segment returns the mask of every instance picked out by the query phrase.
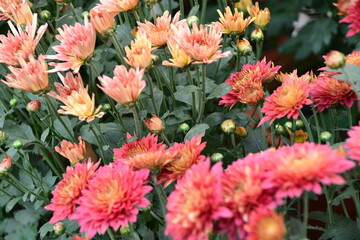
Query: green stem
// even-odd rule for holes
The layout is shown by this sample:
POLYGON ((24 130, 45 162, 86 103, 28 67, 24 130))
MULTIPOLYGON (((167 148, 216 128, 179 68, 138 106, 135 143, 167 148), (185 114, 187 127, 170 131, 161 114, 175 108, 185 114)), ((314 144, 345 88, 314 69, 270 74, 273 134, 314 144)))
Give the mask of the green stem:
POLYGON ((115 238, 113 234, 111 229, 109 227, 107 230, 107 234, 108 234, 111 240, 115 240, 115 238))
MULTIPOLYGON (((264 147, 267 148, 268 146, 266 135, 266 128, 264 124, 261 125, 261 130, 264 147)), ((263 114, 261 110, 261 107, 259 106, 257 106, 257 108, 259 116, 259 118, 260 122, 263 117, 263 114)))
POLYGON ((202 120, 203 115, 204 113, 205 105, 207 101, 206 98, 206 94, 205 90, 206 88, 206 64, 203 64, 202 67, 202 82, 201 80, 202 86, 202 98, 199 98, 199 114, 196 123, 200 123, 202 120))
POLYGON ((263 45, 263 41, 257 41, 256 44, 256 57, 257 61, 259 61, 261 57, 263 45))
POLYGON ((308 219, 309 209, 309 194, 308 192, 304 192, 303 199, 303 208, 304 206, 303 214, 303 220, 305 235, 306 238, 307 234, 308 219))
POLYGON ((136 106, 135 106, 132 108, 134 120, 136 129, 136 136, 139 138, 141 138, 141 133, 140 122, 138 114, 136 108, 136 106))
POLYGON ((203 23, 204 23, 204 21, 206 13, 207 4, 207 0, 202 0, 202 8, 200 22, 203 23))
POLYGON ((302 120, 304 122, 305 128, 308 133, 309 138, 310 142, 314 142, 313 134, 312 133, 309 123, 304 115, 300 109, 299 112, 299 113, 302 120))
POLYGON ((165 132, 161 132, 161 136, 164 141, 165 141, 168 146, 172 145, 171 144, 170 142, 164 133, 165 132))
POLYGON ((355 204, 357 216, 355 217, 359 218, 360 216, 360 204, 359 195, 358 195, 352 182, 352 180, 349 174, 347 173, 345 173, 345 175, 351 191, 351 197, 352 197, 355 204))
POLYGON ((94 137, 98 147, 100 150, 100 154, 101 152, 102 159, 105 164, 107 164, 106 159, 105 161, 105 156, 104 151, 101 144, 99 139, 94 129, 93 128, 93 124, 90 124, 90 129, 93 134, 94 137))
POLYGON ((149 87, 150 93, 150 97, 153 105, 154 111, 156 116, 160 116, 159 115, 156 105, 154 97, 153 87, 152 85, 152 81, 150 77, 149 78, 148 74, 146 74, 147 83, 149 87))
POLYGON ((181 17, 184 18, 185 18, 185 13, 184 4, 183 0, 179 0, 180 6, 181 17))
MULTIPOLYGON (((215 80, 217 75, 222 59, 222 58, 221 58, 217 61, 216 68, 214 76, 214 78, 215 80)), ((227 34, 224 34, 222 42, 223 42, 222 47, 222 52, 223 52, 226 46, 225 46, 227 38, 227 34)))
POLYGON ((348 118, 349 123, 349 127, 350 129, 353 125, 352 124, 352 113, 351 108, 347 107, 346 106, 348 118))
POLYGON ((163 225, 164 227, 165 223, 158 215, 157 217, 157 214, 152 211, 150 211, 150 213, 153 217, 155 219, 162 225, 163 225))
POLYGON ((50 168, 57 176, 60 181, 62 179, 62 175, 61 174, 58 170, 54 165, 52 161, 46 151, 47 150, 42 149, 40 150, 43 156, 43 158, 47 164, 48 164, 50 168))
MULTIPOLYGON (((171 81, 169 85, 169 83, 166 79, 165 77, 160 70, 155 64, 154 67, 154 68, 159 75, 160 75, 163 80, 163 81, 170 92, 171 98, 174 105, 174 109, 175 108, 177 107, 176 102, 176 101, 173 89, 171 86, 171 81)), ((170 75, 172 74, 170 73, 169 73, 170 75)), ((157 74, 154 75, 157 76, 157 74)), ((173 68, 168 68, 171 69, 173 68)))
POLYGON ((76 11, 74 6, 70 1, 69 5, 72 12, 76 21, 76 22, 80 22, 80 21, 76 13, 76 11))
POLYGON ((96 120, 93 120, 92 122, 95 127, 97 130, 99 134, 100 138, 103 142, 103 143, 107 145, 109 150, 111 151, 112 154, 113 152, 114 151, 110 148, 110 144, 109 143, 102 132, 100 127, 98 123, 97 124, 96 120))
POLYGON ((274 147, 275 145, 275 129, 273 124, 270 125, 271 133, 271 146, 274 147))
POLYGON ((236 147, 235 136, 233 132, 231 135, 231 141, 233 149, 237 148, 236 147))
MULTIPOLYGON (((192 115, 194 120, 195 120, 197 115, 196 104, 196 99, 195 92, 192 92, 192 115)), ((186 68, 187 75, 190 85, 194 85, 195 86, 194 82, 191 75, 189 67, 186 68)))
POLYGON ((316 128, 318 141, 319 145, 321 143, 320 134, 321 134, 320 131, 320 127, 318 118, 316 110, 313 104, 312 106, 313 116, 314 116, 316 128))
POLYGON ((18 185, 16 186, 21 186, 21 188, 22 188, 27 192, 28 192, 36 197, 40 200, 42 200, 46 202, 48 202, 50 201, 46 198, 35 193, 24 185, 19 181, 11 174, 6 175, 16 184, 13 184, 13 186, 18 185))
POLYGON ((329 225, 332 226, 333 224, 333 211, 331 205, 332 199, 330 197, 328 188, 325 185, 323 186, 326 199, 327 203, 327 209, 329 220, 329 225))
POLYGON ((294 145, 295 141, 296 127, 296 121, 293 117, 292 125, 292 129, 290 129, 292 134, 291 135, 291 145, 294 145))
POLYGON ((127 65, 124 59, 125 54, 124 53, 118 40, 115 34, 112 34, 111 38, 112 40, 112 42, 116 50, 117 55, 121 64, 125 66, 127 65))
POLYGON ((345 204, 344 200, 343 199, 339 202, 341 202, 342 208, 346 217, 350 219, 350 217, 345 204))
POLYGON ((13 199, 14 198, 15 198, 17 197, 8 193, 4 190, 1 188, 0 187, 0 192, 4 193, 4 194, 13 199))
POLYGON ((157 179, 155 174, 152 174, 151 177, 152 181, 154 185, 155 190, 158 196, 160 202, 160 206, 164 219, 166 215, 166 199, 164 199, 164 197, 162 193, 160 187, 161 189, 161 185, 158 184, 157 179))

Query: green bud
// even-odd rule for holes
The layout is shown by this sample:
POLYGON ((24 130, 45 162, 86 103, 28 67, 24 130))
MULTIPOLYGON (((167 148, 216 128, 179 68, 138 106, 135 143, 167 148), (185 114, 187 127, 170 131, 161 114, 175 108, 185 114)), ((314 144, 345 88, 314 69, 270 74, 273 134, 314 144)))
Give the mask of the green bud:
POLYGON ((4 145, 7 141, 9 137, 7 133, 2 131, 0 131, 0 146, 4 145))
POLYGON ((222 131, 227 134, 231 134, 235 132, 236 128, 236 125, 234 121, 230 119, 228 120, 226 120, 222 122, 221 127, 222 131))
POLYGON ((196 16, 191 16, 187 18, 186 21, 189 27, 192 28, 193 24, 195 23, 196 25, 199 24, 199 18, 196 16))
POLYGON ((108 104, 104 104, 102 108, 105 112, 109 112, 111 109, 111 105, 107 103, 108 104))
POLYGON ((87 15, 88 17, 89 13, 88 11, 84 11, 83 13, 82 11, 81 17, 83 18, 87 15))
POLYGON ((15 107, 18 105, 18 100, 16 99, 11 99, 9 102, 10 106, 15 107))
POLYGON ((212 154, 210 159, 211 159, 212 162, 217 162, 222 161, 224 157, 223 154, 219 153, 216 153, 212 154))
POLYGON ((57 222, 53 227, 54 233, 59 236, 63 234, 64 233, 66 228, 65 227, 63 223, 61 222, 57 222))
POLYGON ((296 130, 301 129, 305 128, 304 127, 304 122, 302 120, 298 119, 295 121, 295 126, 296 130))
POLYGON ((122 226, 120 227, 120 231, 121 235, 126 235, 130 233, 130 228, 129 224, 131 223, 127 224, 126 226, 122 226))
POLYGON ((284 127, 290 130, 293 129, 293 125, 292 122, 288 121, 286 123, 285 121, 284 127))
POLYGON ((13 148, 17 149, 21 149, 23 146, 23 145, 22 141, 18 140, 17 140, 13 142, 13 148))
POLYGON ((40 12, 40 15, 41 19, 45 20, 46 21, 50 19, 51 18, 51 14, 50 11, 46 10, 44 10, 40 12))
POLYGON ((235 132, 235 134, 242 138, 244 138, 248 136, 248 133, 245 127, 237 126, 235 132))
POLYGON ((322 131, 324 132, 321 132, 320 136, 320 140, 323 142, 331 141, 330 140, 332 136, 331 133, 327 131, 322 131))
POLYGON ((251 34, 250 37, 251 41, 255 42, 259 42, 264 40, 264 35, 262 30, 258 28, 259 29, 255 29, 251 34))
POLYGON ((190 128, 190 126, 186 123, 182 123, 179 127, 179 131, 183 132, 184 133, 188 132, 190 128))
POLYGON ((275 127, 275 134, 278 136, 287 136, 288 134, 288 133, 285 128, 281 125, 280 124, 276 124, 275 127))

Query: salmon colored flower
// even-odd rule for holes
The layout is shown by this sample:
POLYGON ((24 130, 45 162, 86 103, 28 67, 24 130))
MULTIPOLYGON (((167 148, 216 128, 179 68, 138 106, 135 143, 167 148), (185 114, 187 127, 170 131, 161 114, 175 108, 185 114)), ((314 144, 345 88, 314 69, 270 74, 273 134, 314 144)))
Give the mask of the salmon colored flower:
POLYGON ((26 0, 0 0, 0 20, 3 20, 10 19, 17 24, 22 25, 27 25, 27 24, 32 22, 33 20, 33 15, 29 5, 29 2, 26 0))
POLYGON ((346 37, 350 37, 354 35, 359 32, 360 32, 360 17, 359 19, 360 11, 360 1, 358 0, 357 1, 350 5, 347 12, 345 17, 338 22, 341 23, 350 23, 349 28, 351 29, 347 32, 346 37))
POLYGON ((357 0, 338 0, 338 2, 336 3, 332 3, 338 8, 339 12, 338 15, 346 15, 348 10, 356 1, 357 0))
POLYGON ((291 73, 287 73, 279 72, 279 73, 275 75, 274 79, 281 83, 285 83, 284 82, 287 76, 291 76, 293 74, 291 73))
MULTIPOLYGON (((294 142, 297 143, 304 143, 308 138, 308 133, 300 129, 301 130, 297 130, 295 131, 294 142)), ((290 140, 291 138, 291 134, 292 134, 290 130, 289 129, 290 134, 289 134, 290 136, 290 140)))
POLYGON ((248 7, 248 12, 251 17, 255 19, 254 22, 254 24, 261 28, 266 27, 270 20, 270 12, 268 8, 266 8, 263 10, 262 11, 259 7, 259 3, 257 1, 254 6, 250 7, 248 7))
POLYGON ((266 101, 263 106, 262 111, 266 115, 260 120, 259 126, 265 123, 266 121, 271 120, 270 123, 277 119, 284 117, 297 119, 299 115, 299 111, 304 105, 308 105, 313 102, 309 99, 310 87, 308 77, 308 73, 300 77, 297 77, 297 73, 295 69, 291 76, 286 76, 285 81, 282 85, 275 90, 269 97, 265 98, 266 101))
POLYGON ((192 59, 176 42, 173 38, 169 38, 167 44, 168 48, 173 58, 169 59, 169 61, 164 61, 161 63, 165 66, 169 66, 181 68, 184 68, 191 64, 192 60, 192 59))
POLYGON ((146 83, 143 79, 144 69, 141 70, 137 69, 131 69, 128 71, 125 66, 121 65, 122 66, 116 66, 114 70, 114 76, 115 77, 111 78, 107 76, 99 77, 101 85, 102 86, 98 85, 99 88, 103 90, 106 94, 121 104, 124 105, 131 103, 136 102, 139 96, 146 85, 146 83))
POLYGON ((97 5, 97 6, 91 9, 90 11, 90 15, 91 21, 94 27, 98 33, 102 35, 106 34, 112 29, 115 27, 116 23, 114 16, 114 15, 109 12, 108 11, 103 5, 97 5))
POLYGON ((52 217, 49 222, 51 223, 55 223, 62 220, 66 218, 72 219, 73 214, 78 204, 78 199, 82 194, 82 190, 86 188, 90 179, 94 176, 94 174, 100 163, 93 164, 89 158, 88 162, 80 163, 77 164, 73 167, 67 167, 66 171, 63 175, 63 179, 60 181, 52 192, 53 196, 51 200, 51 204, 45 206, 45 210, 49 210, 54 212, 52 217))
POLYGON ((242 71, 246 71, 248 70, 256 72, 261 76, 261 80, 262 82, 266 82, 273 79, 281 67, 282 66, 275 66, 273 62, 272 61, 266 62, 266 57, 265 57, 260 61, 259 61, 254 64, 246 64, 242 67, 242 71))
POLYGON ((38 61, 31 55, 28 59, 28 63, 26 60, 19 58, 18 60, 20 64, 20 68, 10 66, 8 67, 12 74, 6 74, 6 81, 2 80, 7 86, 18 89, 34 93, 39 93, 45 91, 45 92, 49 89, 48 72, 47 74, 48 67, 42 55, 40 55, 38 61))
POLYGON ((346 139, 346 143, 344 146, 347 150, 347 155, 352 159, 358 161, 360 161, 360 126, 353 126, 352 129, 347 132, 348 136, 350 136, 346 139))
POLYGON ((353 104, 358 98, 355 92, 351 88, 351 84, 337 79, 329 76, 320 76, 316 81, 316 82, 312 84, 312 88, 310 93, 313 101, 316 107, 318 112, 321 112, 328 108, 332 107, 333 105, 338 104, 345 105, 350 108, 353 104))
POLYGON ((167 225, 166 224, 165 234, 170 236, 175 240, 203 240, 208 239, 208 234, 214 231, 214 221, 218 220, 220 217, 225 218, 231 217, 231 212, 226 208, 224 206, 222 198, 222 187, 221 185, 222 171, 221 163, 217 163, 210 169, 210 160, 208 159, 192 166, 186 173, 183 178, 179 180, 175 187, 175 189, 168 198, 166 219, 167 225))
POLYGON ((24 31, 19 24, 16 29, 12 22, 8 21, 8 24, 10 28, 12 33, 8 32, 7 36, 3 35, 0 35, 0 63, 4 63, 8 65, 16 66, 20 65, 19 60, 20 58, 28 61, 30 56, 34 55, 35 49, 46 30, 47 24, 42 25, 36 33, 37 20, 37 16, 35 13, 32 24, 28 23, 24 31))
POLYGON ((354 51, 350 54, 346 55, 346 64, 352 64, 360 66, 360 51, 354 51))
POLYGON ((148 120, 143 120, 143 122, 150 131, 156 134, 160 134, 165 128, 161 119, 155 115, 153 114, 152 113, 152 117, 147 119, 148 120))
POLYGON ((259 209, 250 214, 249 223, 245 225, 245 229, 247 234, 246 240, 281 240, 285 237, 286 231, 286 227, 284 221, 284 217, 282 214, 278 214, 272 210, 259 209))
POLYGON ((166 45, 169 35, 171 29, 170 28, 170 23, 175 24, 179 21, 180 13, 180 12, 176 13, 172 21, 171 22, 171 17, 168 11, 166 10, 162 16, 157 18, 156 17, 155 24, 154 24, 146 20, 145 19, 145 23, 137 22, 138 24, 138 33, 142 32, 143 33, 150 39, 152 46, 156 47, 160 47, 166 45))
POLYGON ((65 78, 60 74, 58 74, 63 84, 57 83, 56 81, 55 86, 58 92, 58 94, 53 91, 49 92, 48 95, 64 103, 66 105, 60 107, 63 108, 57 111, 62 114, 67 114, 71 115, 78 116, 81 121, 85 120, 90 123, 96 117, 101 118, 104 114, 103 112, 99 112, 102 106, 101 105, 95 109, 95 94, 93 93, 91 99, 88 92, 88 86, 84 87, 82 79, 80 75, 74 75, 70 72, 68 72, 65 78))
POLYGON ((146 185, 146 180, 149 175, 149 170, 145 169, 134 171, 129 167, 122 164, 116 165, 107 165, 100 168, 95 175, 94 178, 89 181, 88 188, 82 191, 82 195, 79 199, 79 205, 72 219, 76 219, 80 227, 80 232, 87 232, 89 238, 95 237, 96 233, 104 234, 110 226, 116 231, 122 226, 126 226, 127 224, 136 222, 139 209, 146 207, 150 204, 149 200, 144 197, 153 188, 146 185))
POLYGON ((222 40, 222 35, 220 26, 215 24, 206 27, 203 25, 198 26, 194 23, 191 30, 186 22, 180 22, 175 25, 171 25, 174 34, 173 35, 174 40, 179 44, 180 48, 184 50, 191 58, 195 60, 192 64, 208 64, 216 61, 221 58, 224 58, 230 55, 229 51, 223 53, 219 50, 221 46, 220 44, 222 40))
POLYGON ((131 66, 135 68, 139 68, 143 69, 148 67, 151 65, 152 61, 152 56, 151 52, 152 50, 151 46, 151 42, 148 38, 145 33, 137 33, 134 41, 131 41, 131 47, 127 46, 125 47, 126 57, 128 58, 124 58, 127 63, 131 66))
POLYGON ((205 148, 206 142, 201 143, 202 136, 194 136, 190 141, 186 140, 185 143, 173 143, 175 144, 166 151, 168 151, 175 154, 174 160, 164 166, 163 170, 159 177, 160 179, 159 183, 165 182, 165 187, 177 180, 180 179, 191 166, 205 159, 205 155, 200 155, 201 151, 205 148))
POLYGON ((101 4, 110 12, 115 15, 120 14, 118 13, 122 12, 130 11, 136 8, 139 3, 139 0, 100 0, 101 4))
POLYGON ((250 23, 254 21, 254 18, 250 17, 246 18, 244 18, 244 13, 242 12, 239 13, 237 8, 236 7, 233 14, 229 6, 228 5, 225 9, 225 14, 224 14, 219 10, 217 10, 218 14, 220 15, 219 22, 215 23, 218 24, 221 28, 222 32, 226 34, 230 34, 233 33, 239 35, 243 34, 245 30, 250 24, 250 23))
POLYGON ((11 170, 12 166, 13 159, 8 155, 6 155, 4 159, 1 161, 0 166, 0 177, 4 176, 5 175, 11 170))
POLYGON ((65 140, 61 141, 60 146, 62 147, 56 146, 54 150, 69 160, 71 164, 75 164, 85 159, 86 155, 86 147, 85 143, 82 138, 83 137, 78 137, 79 142, 78 144, 69 142, 65 140))
POLYGON ((252 0, 241 0, 235 3, 235 7, 239 10, 245 12, 247 12, 247 9, 252 7, 253 5, 253 4, 252 0))
POLYGON ((306 142, 302 144, 297 143, 292 146, 285 146, 278 149, 274 158, 270 158, 269 163, 272 166, 271 169, 267 174, 267 179, 263 186, 265 188, 277 188, 276 197, 280 199, 287 197, 293 198, 296 197, 300 197, 303 191, 312 191, 317 194, 321 194, 322 190, 321 183, 326 185, 335 184, 340 185, 347 182, 339 175, 342 173, 354 167, 355 163, 345 159, 345 156, 340 154, 327 145, 322 145, 306 142))
POLYGON ((74 26, 63 25, 63 29, 59 28, 57 29, 59 33, 56 37, 57 40, 60 41, 60 44, 51 48, 58 54, 54 55, 47 55, 47 59, 59 60, 64 62, 58 63, 50 63, 49 65, 56 67, 48 72, 66 71, 70 69, 77 73, 86 60, 93 54, 95 46, 96 38, 96 32, 94 28, 92 23, 89 22, 87 15, 86 14, 84 19, 85 25, 76 22, 74 26))

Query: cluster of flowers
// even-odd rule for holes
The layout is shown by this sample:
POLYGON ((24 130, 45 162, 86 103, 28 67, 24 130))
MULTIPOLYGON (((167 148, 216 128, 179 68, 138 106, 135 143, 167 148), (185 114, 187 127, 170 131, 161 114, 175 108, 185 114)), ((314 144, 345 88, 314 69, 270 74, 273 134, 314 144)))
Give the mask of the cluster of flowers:
POLYGON ((360 11, 360 1, 358 0, 340 0, 334 5, 338 8, 339 12, 338 14, 344 16, 346 16, 339 21, 341 23, 349 23, 349 27, 350 29, 347 34, 348 35, 345 36, 350 37, 354 35, 359 32, 360 32, 360 21, 359 17, 360 11))

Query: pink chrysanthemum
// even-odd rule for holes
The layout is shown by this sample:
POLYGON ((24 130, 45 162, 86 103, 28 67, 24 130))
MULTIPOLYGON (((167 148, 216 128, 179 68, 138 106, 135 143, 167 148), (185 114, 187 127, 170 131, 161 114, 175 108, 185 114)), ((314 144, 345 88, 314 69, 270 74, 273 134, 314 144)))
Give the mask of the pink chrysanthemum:
POLYGON ((51 200, 51 204, 45 207, 46 210, 50 210, 54 212, 52 217, 49 222, 51 223, 55 223, 62 220, 66 218, 72 219, 73 214, 78 203, 78 200, 82 194, 81 191, 87 187, 89 180, 93 177, 96 170, 100 163, 93 164, 89 158, 88 162, 80 163, 76 164, 73 168, 67 166, 66 173, 63 174, 63 178, 52 192, 53 196, 51 200))
POLYGON ((0 0, 0 20, 3 20, 10 19, 16 23, 17 24, 21 25, 25 25, 32 22, 33 20, 33 15, 28 0, 0 0))
POLYGON ((302 109, 303 105, 308 105, 313 102, 308 98, 310 92, 309 77, 308 73, 298 78, 295 70, 291 76, 285 76, 285 82, 268 97, 264 99, 268 101, 266 101, 263 106, 262 111, 265 115, 260 122, 259 126, 265 123, 266 121, 271 120, 270 123, 277 119, 284 117, 297 119, 299 115, 299 110, 302 109))
POLYGON ((346 56, 346 64, 352 64, 360 66, 360 51, 353 51, 353 52, 347 55, 346 56))
POLYGON ((243 225, 247 220, 251 212, 259 207, 268 209, 272 209, 282 202, 274 198, 275 189, 264 189, 263 185, 266 179, 267 167, 267 163, 268 159, 276 157, 273 154, 275 150, 269 150, 267 151, 255 154, 251 154, 246 157, 235 162, 226 169, 222 179, 223 191, 223 195, 225 206, 231 210, 233 214, 232 218, 219 221, 219 226, 221 231, 228 234, 229 239, 236 239, 236 235, 242 239, 245 235, 243 225))
POLYGON ((274 66, 274 64, 272 61, 266 62, 266 57, 265 57, 260 61, 259 61, 254 64, 246 64, 242 67, 242 71, 252 71, 258 73, 261 77, 261 81, 264 82, 273 79, 278 72, 281 67, 282 66, 274 66))
POLYGON ((333 3, 338 9, 339 10, 338 15, 346 15, 348 10, 357 0, 338 0, 338 2, 337 3, 333 3))
POLYGON ((198 163, 187 170, 183 178, 176 184, 175 189, 168 198, 167 210, 168 210, 166 217, 167 224, 165 234, 169 235, 175 240, 203 240, 208 239, 208 234, 212 232, 214 225, 213 221, 218 219, 231 217, 231 212, 226 208, 224 206, 222 198, 222 188, 221 184, 222 170, 221 163, 217 163, 210 170, 210 160, 208 159, 198 163))
POLYGON ((355 166, 354 162, 345 159, 345 156, 332 149, 327 145, 322 145, 306 142, 302 144, 296 144, 279 148, 276 152, 276 157, 270 159, 271 170, 267 174, 268 178, 266 183, 264 185, 265 188, 277 188, 276 198, 280 199, 286 197, 300 197, 303 191, 312 191, 317 194, 321 194, 322 190, 321 183, 326 185, 335 184, 344 184, 345 180, 339 175, 355 166))
POLYGON ((73 26, 63 25, 63 29, 59 28, 57 29, 59 33, 55 38, 60 41, 60 44, 51 48, 58 53, 55 55, 47 55, 47 59, 59 60, 64 62, 58 63, 50 63, 49 65, 56 67, 48 72, 66 71, 70 69, 77 73, 88 57, 91 56, 94 51, 96 39, 96 33, 95 29, 88 19, 87 15, 85 14, 84 25, 77 23, 73 26))
POLYGON ((82 191, 82 196, 79 200, 79 206, 73 216, 73 219, 76 219, 80 226, 80 231, 88 233, 89 238, 95 237, 96 233, 104 234, 110 226, 116 231, 122 226, 126 226, 127 224, 136 222, 139 209, 147 206, 151 203, 144 197, 153 187, 145 185, 150 171, 145 169, 134 171, 129 167, 122 164, 112 166, 107 165, 99 169, 93 179, 89 181, 88 188, 82 191))
POLYGON ((350 136, 346 139, 346 143, 344 147, 347 148, 347 154, 351 159, 355 160, 360 161, 360 126, 353 126, 351 130, 347 132, 348 136, 350 136))
POLYGON ((101 4, 110 12, 115 15, 119 14, 119 13, 133 10, 139 4, 139 0, 100 0, 101 4))
POLYGON ((346 37, 350 37, 354 35, 359 32, 360 32, 360 17, 359 19, 360 11, 360 0, 357 0, 356 2, 349 6, 345 17, 338 22, 343 23, 350 23, 349 28, 351 29, 347 32, 346 37))
POLYGON ((342 81, 332 77, 328 76, 320 76, 312 86, 310 94, 312 99, 316 106, 318 111, 321 112, 326 109, 329 108, 335 104, 339 103, 339 104, 348 106, 350 108, 353 104, 355 100, 359 100, 356 94, 351 88, 350 83, 342 81))

